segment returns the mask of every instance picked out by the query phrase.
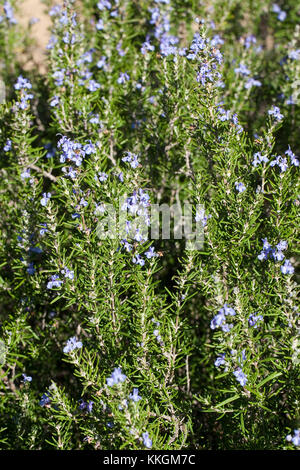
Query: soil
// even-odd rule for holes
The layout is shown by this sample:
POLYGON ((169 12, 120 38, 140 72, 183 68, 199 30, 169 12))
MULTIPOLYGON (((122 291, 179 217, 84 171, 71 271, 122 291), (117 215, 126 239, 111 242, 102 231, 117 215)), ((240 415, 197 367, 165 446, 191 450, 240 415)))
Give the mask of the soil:
POLYGON ((18 3, 18 9, 15 13, 16 18, 22 27, 27 30, 32 42, 30 46, 22 56, 22 62, 24 62, 24 69, 29 70, 36 69, 36 71, 42 74, 46 73, 46 47, 50 38, 51 32, 50 33, 51 21, 49 14, 47 13, 46 6, 41 0, 22 0, 22 2, 18 3))

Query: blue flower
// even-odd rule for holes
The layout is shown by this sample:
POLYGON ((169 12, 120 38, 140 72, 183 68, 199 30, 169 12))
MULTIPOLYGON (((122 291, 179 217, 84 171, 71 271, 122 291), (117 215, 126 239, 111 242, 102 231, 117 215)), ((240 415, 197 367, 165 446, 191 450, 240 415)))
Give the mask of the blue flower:
POLYGON ((258 315, 250 314, 248 319, 249 325, 250 326, 256 328, 258 327, 258 324, 256 324, 260 321, 263 321, 263 317, 262 315, 258 315))
POLYGON ((64 354, 65 353, 68 353, 74 351, 75 349, 79 349, 82 348, 82 342, 77 340, 76 336, 69 338, 66 345, 63 349, 64 354))
POLYGON ((147 448, 151 448, 152 446, 152 441, 149 436, 149 434, 150 433, 146 432, 142 434, 143 442, 144 446, 147 448))
POLYGON ((40 405, 40 406, 44 407, 45 406, 50 405, 51 401, 51 395, 48 393, 44 393, 46 394, 43 394, 41 399, 39 403, 40 405))
POLYGON ((236 314, 235 310, 231 307, 230 308, 226 302, 223 307, 218 312, 216 316, 212 319, 210 324, 210 328, 214 330, 215 329, 221 327, 221 328, 223 332, 227 332, 231 329, 233 325, 228 325, 226 322, 226 317, 227 315, 231 316, 235 316, 236 314))
POLYGON ((60 100, 61 99, 57 96, 55 96, 51 99, 50 104, 50 106, 53 107, 57 106, 59 104, 60 100))
POLYGON ((139 164, 138 157, 137 155, 132 153, 128 151, 127 153, 126 151, 126 156, 122 158, 123 163, 124 162, 128 162, 132 168, 136 168, 139 164))
POLYGON ((72 167, 62 167, 62 170, 65 174, 67 176, 74 180, 76 178, 77 174, 76 170, 72 167))
POLYGON ((39 233, 41 234, 39 235, 43 235, 41 236, 46 235, 44 234, 48 231, 47 229, 47 225, 46 223, 42 223, 41 225, 45 228, 40 229, 39 233))
POLYGON ((220 354, 222 355, 218 357, 214 363, 215 367, 218 367, 225 364, 226 363, 225 358, 225 353, 222 353, 224 354, 220 354))
POLYGON ((55 85, 60 86, 62 86, 64 81, 65 75, 65 70, 63 69, 59 70, 58 70, 52 74, 52 76, 55 80, 55 85))
POLYGON ((299 166, 299 161, 296 157, 296 156, 292 151, 290 147, 291 146, 288 146, 288 150, 285 151, 285 154, 289 156, 291 161, 291 164, 295 166, 299 166))
POLYGON ((129 394, 129 399, 135 402, 139 402, 138 401, 143 399, 141 398, 143 397, 139 396, 139 393, 138 388, 134 388, 132 393, 129 394))
POLYGON ((288 162, 286 158, 280 155, 276 157, 276 159, 271 161, 270 166, 273 167, 276 165, 280 167, 281 171, 281 172, 285 172, 287 170, 288 166, 288 162))
POLYGON ((99 31, 104 29, 104 21, 101 19, 100 18, 96 24, 96 29, 99 31))
POLYGON ((6 17, 10 24, 17 24, 17 22, 15 18, 14 19, 14 14, 13 9, 9 1, 5 1, 3 7, 4 11, 6 15, 6 17))
POLYGON ((60 5, 56 5, 54 6, 50 9, 49 14, 51 16, 57 16, 60 12, 62 7, 60 5))
MULTIPOLYGON (((85 154, 90 155, 93 153, 96 153, 96 150, 95 145, 90 142, 90 143, 87 144, 83 146, 83 150, 85 154)), ((91 123, 91 120, 90 121, 91 123)))
POLYGON ((294 268, 291 263, 290 260, 286 260, 284 264, 280 267, 282 273, 290 275, 294 273, 294 268))
POLYGON ((26 169, 20 174, 22 175, 20 175, 22 179, 26 179, 30 178, 31 174, 30 176, 30 169, 26 169))
POLYGON ((103 173, 98 173, 99 177, 99 181, 101 182, 105 182, 108 178, 108 175, 106 173, 102 172, 103 173))
POLYGON ((287 13, 280 8, 279 5, 275 4, 273 4, 272 7, 273 12, 278 14, 277 17, 278 20, 283 21, 286 19, 287 13))
POLYGON ((284 116, 280 113, 280 111, 279 107, 275 106, 273 106, 268 112, 269 115, 274 117, 277 121, 281 121, 282 120, 284 116))
POLYGON ((224 312, 220 311, 212 320, 210 324, 210 328, 213 329, 215 329, 222 325, 224 322, 225 324, 225 317, 224 312))
POLYGON ((99 89, 102 86, 99 83, 94 80, 90 80, 87 87, 89 91, 93 92, 99 89))
POLYGON ((11 150, 12 148, 12 141, 9 139, 7 139, 6 143, 3 149, 5 153, 6 152, 7 152, 11 150))
POLYGON ((86 402, 82 399, 80 399, 79 402, 79 409, 81 410, 85 410, 91 413, 93 408, 94 402, 92 401, 86 402))
POLYGON ((225 315, 225 316, 229 315, 231 316, 235 316, 236 314, 235 310, 226 303, 225 303, 223 307, 225 315))
POLYGON ((125 72, 126 73, 120 73, 118 80, 117 78, 117 83, 119 84, 123 84, 130 80, 130 76, 125 72))
POLYGON ((98 9, 101 11, 105 9, 105 8, 110 10, 112 7, 111 3, 107 0, 100 0, 97 4, 98 9))
POLYGON ((241 368, 237 368, 233 373, 239 383, 243 386, 245 386, 248 380, 246 375, 244 373, 241 368))
POLYGON ((149 41, 150 40, 146 40, 142 45, 141 49, 140 49, 142 54, 144 55, 149 51, 154 51, 155 49, 154 45, 151 45, 149 41))
POLYGON ((32 380, 32 377, 31 376, 27 376, 27 375, 23 373, 22 375, 23 379, 23 383, 29 382, 29 384, 32 380))
POLYGON ((207 220, 212 217, 210 214, 206 215, 204 209, 201 209, 196 211, 195 220, 197 222, 201 222, 203 227, 205 227, 207 224, 207 220))
POLYGON ((252 44, 256 44, 256 40, 255 36, 251 35, 250 35, 246 37, 244 41, 244 45, 246 49, 249 49, 250 48, 252 44))
POLYGON ((47 289, 52 289, 54 287, 61 287, 62 283, 61 279, 60 281, 58 274, 51 276, 51 280, 47 283, 47 289))
POLYGON ((67 267, 64 267, 61 271, 62 274, 64 274, 64 277, 72 280, 74 279, 74 271, 69 270, 67 267))
POLYGON ((298 60, 300 57, 300 49, 296 49, 298 50, 293 50, 288 53, 288 57, 292 60, 298 60))
POLYGON ((240 74, 245 76, 250 75, 251 72, 250 71, 243 63, 240 63, 240 65, 234 69, 235 73, 240 74))
POLYGON ((258 152, 253 155, 254 157, 254 161, 253 159, 252 164, 255 168, 256 167, 261 163, 263 162, 266 163, 269 161, 268 157, 264 155, 260 155, 262 154, 259 152, 258 152))
POLYGON ((25 79, 22 75, 20 75, 17 80, 16 84, 14 86, 15 89, 18 90, 31 89, 32 87, 32 86, 29 80, 25 79))
POLYGON ((139 264, 140 266, 144 266, 145 262, 138 253, 132 258, 132 262, 135 264, 139 264))
POLYGON ((245 89, 249 89, 253 86, 259 87, 263 84, 260 81, 253 78, 250 78, 245 84, 245 89))
POLYGON ((126 379, 127 378, 125 374, 123 374, 121 368, 119 367, 117 368, 115 368, 110 377, 106 379, 107 385, 111 387, 111 386, 124 382, 126 379))
POLYGON ((46 206, 51 197, 51 193, 43 193, 43 197, 40 202, 42 206, 46 206))
POLYGON ((121 240, 120 242, 124 247, 127 252, 128 252, 132 251, 133 247, 126 239, 121 240))
POLYGON ((299 429, 295 429, 294 431, 294 435, 288 435, 287 434, 286 439, 288 442, 292 442, 296 447, 300 446, 300 431, 299 429))
POLYGON ((150 247, 148 251, 144 253, 147 258, 147 259, 151 259, 152 257, 156 257, 157 255, 157 253, 155 253, 154 248, 155 247, 150 247))
POLYGON ((36 269, 34 267, 34 263, 32 262, 31 261, 28 265, 27 270, 28 274, 33 275, 35 273, 36 269))
POLYGON ((246 189, 246 186, 241 182, 235 182, 235 186, 237 191, 241 193, 242 191, 243 193, 246 189))
POLYGON ((107 67, 107 58, 106 56, 102 56, 99 60, 96 65, 99 69, 106 69, 107 67))

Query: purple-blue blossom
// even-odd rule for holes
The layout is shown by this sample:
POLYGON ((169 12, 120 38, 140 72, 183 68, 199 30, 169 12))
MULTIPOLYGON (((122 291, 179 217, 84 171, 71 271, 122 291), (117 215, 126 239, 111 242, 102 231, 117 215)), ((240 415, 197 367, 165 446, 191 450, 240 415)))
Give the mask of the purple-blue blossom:
POLYGON ((74 271, 69 270, 67 267, 64 267, 61 271, 61 272, 64 276, 66 278, 72 280, 74 279, 74 271))
POLYGON ((123 84, 130 80, 130 76, 125 72, 124 73, 120 73, 119 78, 118 76, 117 83, 119 84, 123 84))
POLYGON ((110 377, 106 379, 107 385, 111 387, 112 386, 119 384, 125 381, 127 377, 126 376, 126 375, 122 373, 122 371, 120 367, 114 369, 110 377))
POLYGON ((135 264, 139 264, 140 266, 144 266, 145 262, 144 259, 142 259, 140 255, 138 253, 132 258, 132 262, 135 264))
POLYGON ((75 335, 74 337, 69 338, 66 345, 63 349, 64 354, 65 353, 69 353, 75 350, 75 349, 79 349, 82 348, 82 342, 77 339, 75 335))
POLYGON ((106 0, 100 0, 97 4, 98 9, 101 11, 106 10, 104 9, 109 9, 109 11, 112 7, 112 5, 110 1, 106 0))
POLYGON ((280 113, 280 108, 276 106, 273 106, 269 111, 268 109, 268 114, 278 121, 280 121, 282 120, 284 116, 280 113))
POLYGON ((62 86, 64 82, 65 74, 65 70, 63 69, 61 70, 57 70, 57 71, 53 73, 52 77, 53 77, 55 81, 55 85, 60 86, 62 86))
POLYGON ((60 288, 63 282, 63 280, 62 282, 57 274, 51 276, 50 281, 48 281, 47 285, 47 289, 51 289, 55 287, 60 288))
POLYGON ((93 408, 94 402, 90 400, 91 401, 86 402, 82 399, 80 399, 79 402, 79 409, 83 411, 85 410, 89 413, 91 413, 93 408))
POLYGON ((61 99, 57 96, 55 96, 51 99, 50 104, 50 106, 53 107, 57 106, 59 104, 60 100, 61 99))
POLYGON ((242 370, 241 368, 237 368, 233 373, 236 378, 237 381, 244 387, 246 384, 248 380, 246 375, 242 370))
POLYGON ((148 259, 152 259, 150 258, 155 257, 157 256, 157 252, 156 254, 154 247, 149 247, 148 251, 147 251, 144 253, 147 258, 148 259))
POLYGON ((29 275, 34 275, 34 274, 36 270, 34 266, 34 264, 35 263, 31 262, 28 264, 27 271, 29 275))
POLYGON ((40 402, 39 401, 40 406, 44 407, 45 406, 50 405, 51 401, 51 397, 50 393, 46 393, 42 395, 40 402))
POLYGON ((256 152, 253 156, 254 158, 252 162, 252 165, 255 167, 262 163, 268 163, 269 160, 267 156, 266 155, 262 155, 260 152, 256 152))
POLYGON ((22 375, 23 379, 23 381, 22 379, 23 383, 27 383, 26 382, 30 383, 32 381, 32 377, 31 376, 27 376, 27 375, 23 373, 22 375))
POLYGON ((129 394, 129 399, 135 402, 137 402, 141 400, 143 399, 141 398, 143 397, 139 396, 139 392, 138 388, 134 388, 132 393, 129 394))
POLYGON ((280 268, 282 273, 290 275, 294 273, 294 268, 290 260, 285 260, 285 262, 280 268))
POLYGON ((295 166, 299 166, 299 161, 295 154, 292 151, 290 147, 291 146, 288 146, 288 150, 285 151, 285 154, 290 157, 291 164, 295 166))
POLYGON ((106 173, 102 172, 101 172, 99 173, 98 174, 99 180, 100 182, 104 182, 108 179, 108 175, 106 173))
POLYGON ((259 87, 263 84, 258 80, 253 78, 250 78, 245 84, 245 89, 249 89, 254 86, 259 87))
POLYGON ((234 69, 235 73, 240 74, 245 76, 250 75, 251 72, 250 71, 245 65, 244 63, 240 63, 239 66, 234 69))
POLYGON ((40 202, 42 206, 46 206, 51 197, 51 193, 43 193, 43 197, 40 202))
POLYGON ((287 13, 280 8, 278 4, 273 4, 272 7, 272 11, 275 13, 277 13, 277 19, 280 21, 284 21, 286 19, 287 13))
POLYGON ((88 83, 87 87, 89 91, 93 92, 98 90, 101 86, 99 83, 94 80, 90 80, 88 83))
POLYGON ((217 367, 217 368, 226 363, 225 358, 225 353, 222 353, 224 354, 220 354, 222 355, 218 357, 217 358, 214 363, 215 367, 217 367))
POLYGON ((258 323, 258 322, 263 321, 263 316, 261 315, 250 314, 248 320, 249 326, 252 327, 257 328, 259 326, 258 323))
POLYGON ((147 448, 152 448, 152 441, 150 437, 148 432, 144 432, 142 435, 143 441, 144 446, 147 448))
POLYGON ((286 439, 288 442, 292 442, 296 447, 299 447, 300 445, 300 431, 299 429, 295 429, 293 435, 288 435, 287 434, 286 439))
POLYGON ((220 327, 221 328, 223 332, 228 332, 232 327, 232 325, 226 323, 226 316, 235 316, 236 314, 235 310, 226 303, 224 305, 218 312, 211 321, 210 326, 212 330, 216 329, 220 327))
POLYGON ((235 182, 235 186, 237 191, 241 193, 242 191, 243 193, 246 189, 246 185, 245 187, 244 183, 240 182, 235 182))
POLYGON ((16 84, 14 86, 15 89, 18 90, 31 89, 32 87, 32 86, 29 80, 25 78, 24 79, 22 75, 20 75, 17 80, 16 84))
POLYGON ((9 152, 12 148, 12 141, 9 139, 8 138, 3 148, 4 152, 9 152))
POLYGON ((17 21, 14 16, 14 12, 12 7, 9 1, 5 1, 3 7, 7 19, 10 24, 17 24, 17 21))
POLYGON ((131 152, 127 151, 125 156, 121 158, 123 162, 127 162, 129 163, 131 167, 135 169, 139 164, 138 157, 139 156, 131 152))

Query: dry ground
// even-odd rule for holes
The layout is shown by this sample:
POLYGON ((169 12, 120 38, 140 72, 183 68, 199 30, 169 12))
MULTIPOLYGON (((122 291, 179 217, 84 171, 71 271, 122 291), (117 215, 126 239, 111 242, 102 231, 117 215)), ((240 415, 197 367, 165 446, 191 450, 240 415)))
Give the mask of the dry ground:
POLYGON ((28 30, 33 42, 29 49, 22 57, 22 62, 24 62, 24 69, 28 70, 34 68, 41 73, 46 73, 46 49, 50 36, 50 30, 51 22, 50 17, 46 11, 46 5, 40 0, 23 0, 18 3, 18 9, 15 15, 19 22, 23 27, 24 29, 28 30), (36 23, 31 20, 38 20, 36 23))

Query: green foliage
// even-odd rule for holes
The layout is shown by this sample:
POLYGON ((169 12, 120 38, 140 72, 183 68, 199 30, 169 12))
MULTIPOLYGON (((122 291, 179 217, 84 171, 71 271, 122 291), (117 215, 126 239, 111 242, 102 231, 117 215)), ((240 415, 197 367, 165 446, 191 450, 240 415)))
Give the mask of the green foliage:
MULTIPOLYGON (((283 20, 271 1, 193 1, 123 0, 107 2, 69 0, 58 10, 51 10, 53 29, 48 51, 46 75, 21 69, 16 48, 24 33, 7 11, 7 2, 0 1, 0 45, 1 77, 6 89, 6 100, 0 103, 0 233, 0 445, 2 449, 275 449, 295 449, 299 441, 285 438, 299 428, 299 314, 297 310, 299 198, 299 88, 300 80, 299 5, 293 0, 280 3, 283 20), (204 243, 201 249, 190 249, 185 238, 171 237, 155 239, 112 236, 114 225, 108 210, 120 211, 120 200, 132 208, 140 200, 139 211, 146 220, 150 205, 192 205, 193 220, 202 221, 204 243), (111 224, 110 236, 101 239, 98 229, 111 224)), ((133 225, 135 209, 125 217, 133 225)))

